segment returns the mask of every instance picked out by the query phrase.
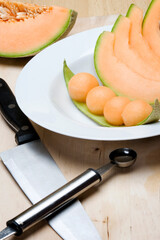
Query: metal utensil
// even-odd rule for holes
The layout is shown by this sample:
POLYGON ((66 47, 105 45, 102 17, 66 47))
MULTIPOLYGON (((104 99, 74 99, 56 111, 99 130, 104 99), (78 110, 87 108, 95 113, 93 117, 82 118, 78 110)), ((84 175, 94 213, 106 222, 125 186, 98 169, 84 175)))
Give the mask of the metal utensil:
MULTIPOLYGON (((0 154, 1 159, 23 191, 32 203, 35 204, 45 197, 47 196, 67 182, 54 160, 50 155, 43 145, 28 119, 23 113, 18 106, 15 97, 7 84, 4 80, 0 79, 0 109, 1 113, 10 126, 16 133, 16 141, 19 146, 4 152, 0 154)), ((88 239, 97 240, 101 239, 98 232, 79 201, 77 200, 69 205, 65 210, 60 212, 53 218, 47 220, 50 226, 65 240, 84 240, 88 239)), ((14 233, 13 228, 10 234, 14 233)))
POLYGON ((137 155, 135 151, 131 149, 127 148, 122 148, 113 151, 109 156, 110 158, 110 163, 103 166, 96 170, 91 168, 88 169, 80 175, 57 190, 39 202, 11 220, 7 221, 7 226, 0 234, 0 240, 4 239, 11 235, 22 235, 23 231, 27 229, 43 219, 49 216, 55 212, 59 209, 72 201, 81 194, 93 186, 99 183, 107 176, 111 169, 117 166, 120 168, 124 168, 129 167, 135 163, 137 155))

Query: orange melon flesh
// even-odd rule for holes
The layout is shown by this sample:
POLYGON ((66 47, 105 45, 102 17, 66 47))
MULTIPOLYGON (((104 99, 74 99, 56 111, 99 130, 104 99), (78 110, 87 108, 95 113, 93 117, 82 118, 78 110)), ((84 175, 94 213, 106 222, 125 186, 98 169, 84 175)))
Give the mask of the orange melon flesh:
POLYGON ((134 100, 136 101, 132 101, 126 105, 122 113, 122 117, 125 125, 128 126, 132 126, 136 125, 144 120, 151 114, 152 110, 153 110, 151 105, 142 100, 134 100))
POLYGON ((126 16, 130 19, 131 22, 131 26, 129 38, 130 41, 129 42, 132 48, 139 54, 141 58, 145 59, 146 62, 157 71, 160 71, 160 58, 157 57, 152 50, 149 45, 145 38, 143 37, 142 32, 143 13, 143 11, 135 5, 133 4, 131 4, 126 16))
POLYGON ((112 98, 108 101, 107 101, 104 107, 104 116, 107 121, 108 122, 113 125, 118 126, 122 125, 124 123, 121 115, 125 107, 130 101, 128 98, 120 96, 117 96, 112 98))
MULTIPOLYGON (((19 6, 18 11, 21 13, 25 13, 23 9, 27 9, 27 14, 29 10, 33 13, 26 18, 20 20, 15 18, 16 14, 13 19, 4 20, 0 18, 0 56, 9 57, 13 57, 33 55, 45 47, 54 42, 62 36, 66 31, 71 23, 72 17, 75 12, 69 9, 56 6, 46 7, 47 10, 45 10, 36 15, 37 10, 43 8, 36 5, 29 4, 15 3, 15 7, 19 6)), ((0 6, 5 6, 5 1, 0 1, 0 6)), ((10 3, 7 5, 10 6, 10 3)))
POLYGON ((130 68, 137 73, 146 78, 157 81, 160 81, 160 70, 158 71, 157 71, 153 68, 151 66, 148 62, 146 62, 144 58, 140 57, 140 56, 135 49, 131 47, 129 43, 130 37, 131 23, 130 19, 127 18, 120 15, 117 20, 113 28, 113 32, 115 33, 115 40, 114 51, 117 58, 123 62, 130 68))
POLYGON ((160 32, 159 28, 160 14, 160 1, 158 0, 152 0, 148 8, 143 21, 142 28, 142 33, 144 37, 147 41, 154 52, 159 58, 160 56, 160 32))
POLYGON ((92 88, 88 93, 86 99, 86 104, 90 112, 97 115, 103 115, 103 112, 104 106, 107 101, 115 96, 116 96, 114 92, 111 89, 104 86, 99 86, 92 88))
POLYGON ((97 86, 99 86, 99 82, 98 81, 92 74, 84 72, 82 72, 74 75, 70 80, 68 84, 68 89, 70 97, 74 100, 80 102, 86 102, 86 98, 89 91, 97 86))
POLYGON ((160 102, 160 82, 147 79, 138 74, 133 71, 117 58, 114 54, 114 49, 113 51, 115 39, 114 33, 107 32, 103 32, 99 37, 97 41, 94 54, 94 58, 95 68, 98 75, 103 84, 109 87, 118 95, 126 96, 131 99, 143 99, 149 103, 153 103, 158 98, 160 102))

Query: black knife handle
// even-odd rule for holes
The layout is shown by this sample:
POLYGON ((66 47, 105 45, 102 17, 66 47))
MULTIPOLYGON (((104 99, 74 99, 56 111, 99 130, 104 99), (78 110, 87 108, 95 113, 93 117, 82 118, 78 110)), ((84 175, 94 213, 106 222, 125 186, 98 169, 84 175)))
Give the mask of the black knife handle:
POLYGON ((14 95, 11 90, 7 84, 4 80, 0 78, 0 110, 2 115, 5 120, 9 125, 16 133, 15 138, 16 142, 18 145, 29 142, 34 140, 39 139, 39 138, 36 132, 31 124, 29 120, 20 109, 17 103, 14 95))

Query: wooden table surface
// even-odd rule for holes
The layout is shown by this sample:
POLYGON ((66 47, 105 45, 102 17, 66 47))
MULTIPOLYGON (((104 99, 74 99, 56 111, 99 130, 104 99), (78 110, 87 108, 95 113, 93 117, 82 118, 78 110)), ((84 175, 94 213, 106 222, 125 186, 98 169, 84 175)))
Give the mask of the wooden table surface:
MULTIPOLYGON (((116 141, 112 142, 106 141, 94 141, 72 138, 48 131, 34 124, 35 127, 45 145, 55 160, 65 176, 69 180, 76 176, 89 167, 97 168, 107 162, 109 153, 115 148, 124 147, 130 147, 136 150, 138 154, 138 158, 134 167, 127 171, 118 171, 100 186, 83 195, 80 199, 86 211, 98 230, 103 240, 147 240, 149 239, 160 240, 160 226, 159 228, 160 215, 160 136, 155 137, 130 141, 116 141)), ((58 0, 52 1, 50 0, 29 1, 44 4, 48 4, 52 3, 74 9, 79 12, 79 17, 83 17, 100 16, 123 13, 125 14, 130 4, 134 2, 145 11, 150 1, 143 1, 111 0, 58 0)), ((0 230, 5 227, 5 222, 30 206, 30 203, 21 191, 0 160, 0 230)), ((14 92, 16 80, 22 68, 28 61, 28 59, 6 59, 0 58, 0 76, 6 80, 14 92)), ((57 240, 61 238, 44 222, 42 222, 26 233, 20 239, 31 240, 52 239, 57 240)), ((14 133, 8 127, 0 116, 0 153, 15 146, 14 138, 14 133)), ((78 19, 75 31, 82 30, 88 27, 94 27, 108 23, 113 21, 116 17, 103 17, 99 18, 78 19)))

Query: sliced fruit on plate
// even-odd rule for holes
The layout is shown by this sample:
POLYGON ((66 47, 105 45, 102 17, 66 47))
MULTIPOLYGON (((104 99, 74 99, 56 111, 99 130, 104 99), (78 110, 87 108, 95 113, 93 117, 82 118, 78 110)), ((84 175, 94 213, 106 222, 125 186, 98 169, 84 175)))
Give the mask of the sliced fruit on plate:
POLYGON ((124 124, 124 122, 122 118, 122 114, 124 109, 131 101, 130 102, 129 98, 121 96, 116 96, 107 101, 104 107, 104 116, 107 121, 111 124, 118 126, 120 126, 124 124))
MULTIPOLYGON (((103 115, 96 115, 90 112, 88 108, 87 107, 86 103, 82 102, 79 102, 72 99, 72 101, 79 110, 88 117, 100 125, 106 127, 117 127, 112 125, 107 122, 103 115)), ((157 101, 156 99, 155 104, 152 105, 153 110, 149 116, 140 123, 136 125, 146 124, 146 123, 158 121, 160 117, 160 107, 158 99, 157 101)), ((66 63, 66 61, 64 61, 63 70, 64 77, 67 89, 68 89, 68 84, 70 80, 74 75, 74 74, 68 67, 66 63)), ((112 33, 111 34, 112 36, 112 33)))
POLYGON ((86 99, 86 104, 90 112, 97 115, 104 115, 104 107, 107 101, 108 101, 114 97, 116 96, 114 92, 109 88, 105 86, 97 86, 99 87, 95 87, 88 92, 86 99))
MULTIPOLYGON (((94 57, 95 68, 98 75, 103 84, 109 87, 118 95, 125 96, 131 99, 142 99, 149 103, 154 103, 155 99, 158 99, 160 102, 160 82, 151 80, 145 78, 133 71, 117 58, 114 53, 114 47, 115 37, 114 33, 108 32, 103 32, 99 37, 96 44, 95 48, 94 57)), ((133 64, 137 64, 136 62, 133 64)))
POLYGON ((157 70, 152 67, 151 64, 146 61, 144 57, 141 57, 138 53, 136 49, 130 45, 130 39, 131 21, 130 19, 121 15, 117 18, 117 19, 113 27, 112 32, 114 32, 115 36, 114 51, 115 55, 120 61, 124 63, 131 69, 145 78, 157 81, 160 81, 160 69, 157 70))
POLYGON ((99 86, 99 83, 97 79, 91 74, 84 72, 83 73, 79 73, 73 76, 70 80, 68 86, 68 90, 71 97, 73 99, 79 102, 86 102, 86 98, 88 93, 91 89, 97 87, 95 86, 99 86))
POLYGON ((6 0, 0 0, 0 57, 23 57, 33 55, 54 42, 63 37, 70 31, 74 24, 77 16, 77 13, 74 11, 66 8, 55 6, 41 6, 27 3, 4 1, 6 0))
POLYGON ((143 15, 143 11, 135 5, 133 4, 131 4, 129 8, 126 16, 130 19, 131 23, 131 27, 129 35, 129 42, 131 46, 141 57, 141 58, 146 59, 144 60, 157 71, 160 71, 160 59, 153 51, 146 40, 142 34, 142 29, 143 15))
POLYGON ((160 118, 160 104, 158 100, 156 99, 154 103, 154 104, 151 105, 153 109, 152 113, 144 120, 141 122, 136 125, 139 125, 145 124, 158 121, 160 118))
MULTIPOLYGON (((96 115, 90 112, 87 107, 86 103, 82 102, 77 102, 79 101, 72 100, 76 107, 88 117, 100 125, 106 127, 110 127, 112 126, 108 123, 106 121, 103 115, 102 116, 96 115)), ((63 70, 64 77, 66 84, 68 90, 68 84, 70 80, 74 75, 74 74, 68 67, 66 63, 66 61, 64 61, 63 70)))
POLYGON ((151 114, 153 110, 152 106, 143 100, 137 99, 138 100, 130 101, 124 108, 121 116, 125 125, 128 126, 133 126, 138 124, 147 119, 151 114))
POLYGON ((147 41, 154 52, 159 58, 160 56, 160 31, 159 27, 160 15, 160 0, 152 0, 146 12, 143 20, 142 29, 142 33, 144 37, 147 41))

